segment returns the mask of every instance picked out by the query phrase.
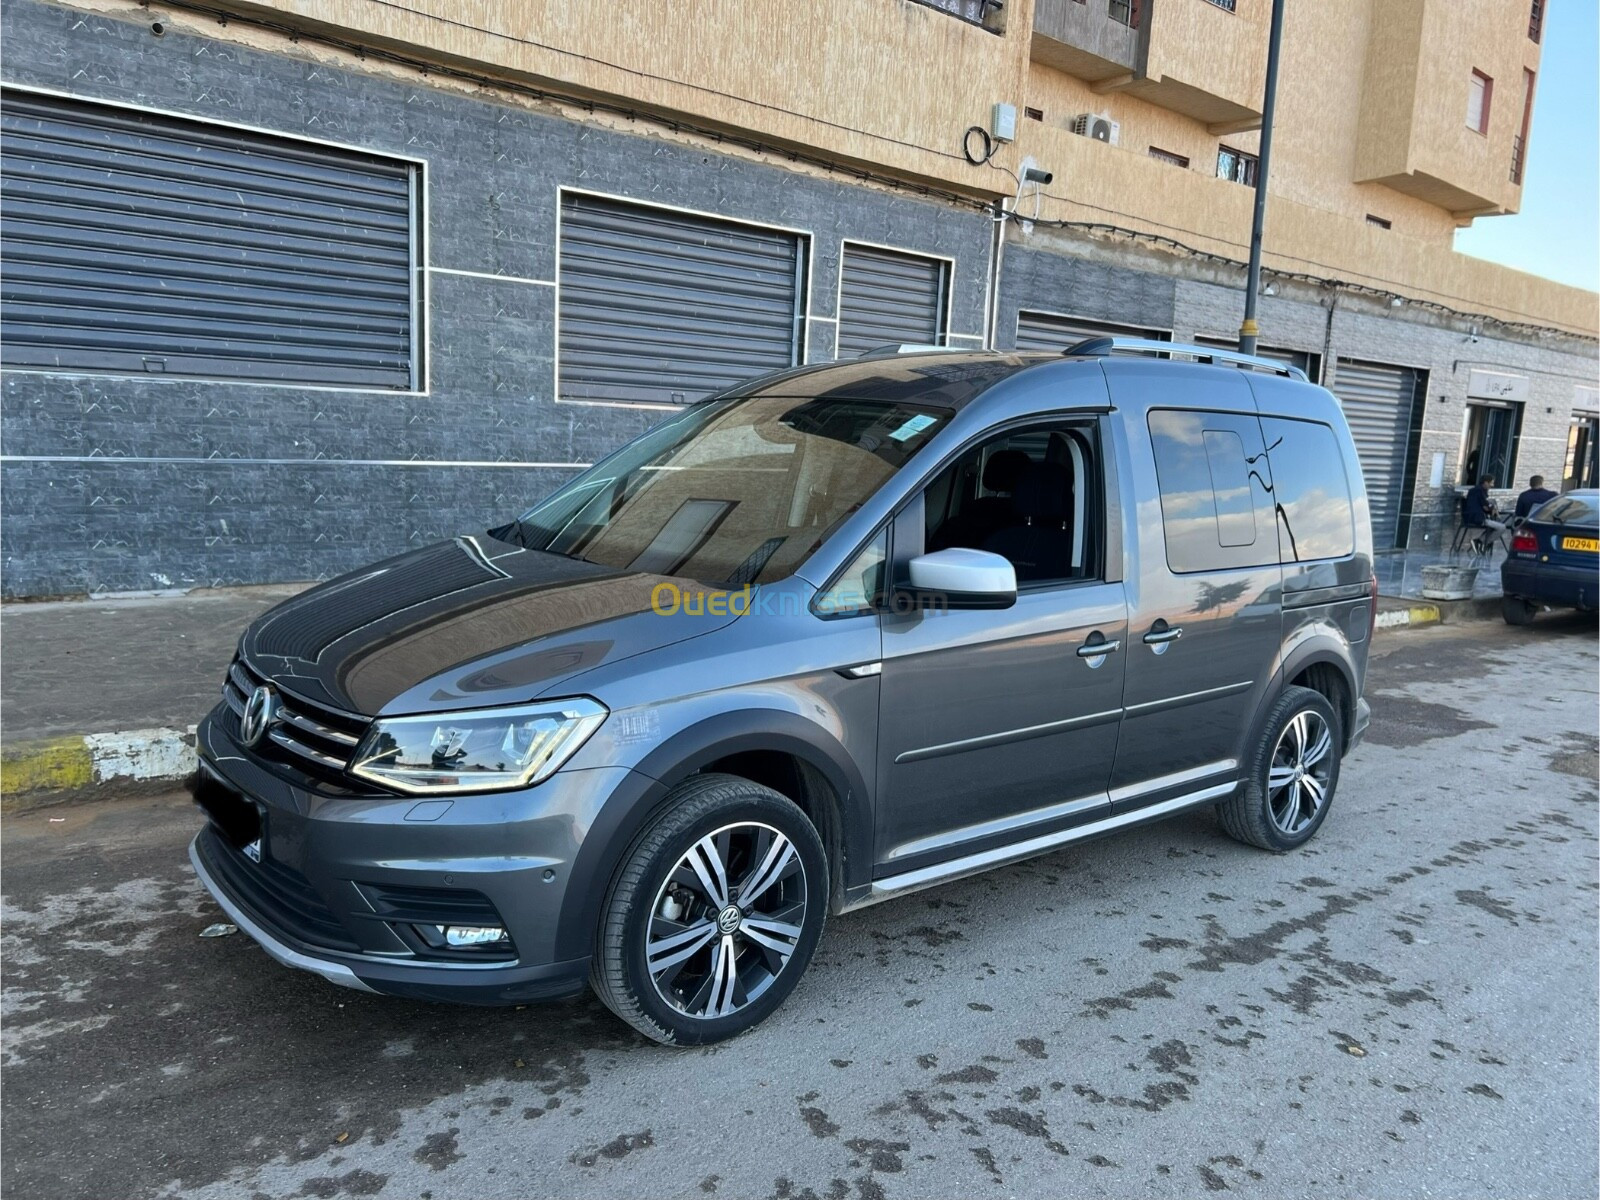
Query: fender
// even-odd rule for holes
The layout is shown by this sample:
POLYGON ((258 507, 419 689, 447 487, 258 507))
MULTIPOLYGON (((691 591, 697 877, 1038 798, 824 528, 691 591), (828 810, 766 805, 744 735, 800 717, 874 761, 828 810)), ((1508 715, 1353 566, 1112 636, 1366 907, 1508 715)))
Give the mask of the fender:
POLYGON ((761 750, 788 753, 819 771, 837 796, 846 888, 870 881, 874 830, 870 796, 859 769, 839 742, 818 725, 792 713, 770 709, 745 709, 716 715, 680 731, 656 747, 629 772, 626 783, 611 794, 584 835, 572 866, 561 907, 555 953, 558 960, 592 955, 594 935, 607 891, 635 841, 661 810, 674 787, 710 763, 736 753, 761 750))
MULTIPOLYGON (((1259 734, 1266 714, 1281 695, 1289 680, 1313 665, 1326 663, 1338 670, 1350 694, 1352 706, 1361 697, 1361 690, 1356 680, 1356 672, 1348 644, 1331 626, 1325 629, 1307 625, 1300 631, 1301 637, 1283 649, 1274 670, 1269 686, 1265 689, 1249 724, 1249 739, 1241 749, 1241 764, 1245 759, 1259 734)), ((1345 728, 1346 750, 1353 731, 1345 728)))

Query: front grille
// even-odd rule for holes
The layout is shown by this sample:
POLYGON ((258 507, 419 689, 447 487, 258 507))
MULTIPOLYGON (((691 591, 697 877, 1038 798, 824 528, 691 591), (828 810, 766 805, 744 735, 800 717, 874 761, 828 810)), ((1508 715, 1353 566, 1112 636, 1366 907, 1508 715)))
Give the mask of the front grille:
POLYGON ((249 861, 241 851, 229 845, 215 825, 208 825, 199 838, 198 847, 203 862, 227 892, 270 928, 305 946, 358 954, 360 948, 303 874, 263 853, 260 863, 249 861))
MULTIPOLYGON (((318 773, 345 781, 344 772, 368 722, 367 718, 314 704, 288 692, 279 684, 273 683, 281 700, 265 744, 257 747, 258 752, 270 752, 318 773)), ((267 680, 250 669, 241 657, 232 662, 221 694, 236 722, 241 721, 249 695, 267 680)))

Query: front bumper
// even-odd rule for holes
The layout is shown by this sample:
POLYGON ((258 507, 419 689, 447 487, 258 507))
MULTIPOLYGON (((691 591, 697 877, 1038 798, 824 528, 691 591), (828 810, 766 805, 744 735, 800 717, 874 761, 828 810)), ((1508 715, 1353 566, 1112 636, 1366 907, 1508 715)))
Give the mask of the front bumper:
POLYGON ((200 762, 195 794, 211 820, 189 847, 196 874, 233 921, 282 964, 315 973, 335 984, 394 996, 482 1004, 512 1004, 577 994, 587 983, 590 959, 570 954, 575 939, 559 936, 563 920, 583 920, 592 907, 587 898, 568 895, 572 865, 601 805, 633 774, 622 767, 561 773, 527 791, 428 800, 348 790, 252 754, 233 737, 229 714, 219 709, 196 730, 200 762), (449 924, 503 924, 512 944, 492 957, 424 945, 416 935, 433 921, 449 924))

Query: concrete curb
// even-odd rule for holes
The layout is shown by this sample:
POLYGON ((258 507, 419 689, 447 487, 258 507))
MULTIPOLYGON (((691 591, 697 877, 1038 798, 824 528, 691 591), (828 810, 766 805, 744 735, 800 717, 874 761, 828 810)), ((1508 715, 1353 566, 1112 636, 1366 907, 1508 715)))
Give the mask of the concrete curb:
POLYGON ((1443 618, 1439 607, 1436 603, 1418 602, 1402 607, 1396 607, 1381 611, 1376 615, 1375 628, 1381 630, 1426 626, 1442 623, 1443 618))
POLYGON ((136 789, 170 785, 187 777, 196 767, 195 732, 192 726, 187 731, 161 728, 81 735, 24 742, 0 750, 0 813, 12 815, 92 796, 99 789, 110 784, 136 789))
POLYGON ((1496 620, 1501 619, 1501 596, 1479 597, 1458 601, 1432 601, 1380 596, 1380 608, 1374 625, 1378 629, 1415 628, 1441 624, 1457 624, 1475 621, 1496 620))

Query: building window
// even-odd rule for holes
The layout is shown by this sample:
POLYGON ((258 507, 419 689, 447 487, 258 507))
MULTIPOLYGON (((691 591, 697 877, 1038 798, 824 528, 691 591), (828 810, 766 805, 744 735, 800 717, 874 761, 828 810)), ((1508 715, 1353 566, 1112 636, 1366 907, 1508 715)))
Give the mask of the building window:
POLYGON ((1512 183, 1521 185, 1525 164, 1526 149, 1537 77, 1533 71, 1524 69, 1524 104, 1519 133, 1514 136, 1510 178, 1512 183))
POLYGON ((1024 116, 1029 119, 1042 122, 1044 118, 1044 114, 1042 110, 1034 107, 1024 107, 1024 116))
POLYGON ((988 29, 992 32, 1001 32, 1000 20, 1004 10, 1002 0, 916 0, 921 4, 938 9, 969 23, 988 29))
POLYGON ((1470 77, 1468 105, 1465 123, 1467 127, 1481 134, 1488 134, 1493 86, 1493 80, 1481 72, 1473 69, 1470 77))
POLYGON ((1236 6, 1237 0, 1209 0, 1210 4, 1230 12, 1236 12, 1236 6))
POLYGON ((1177 167, 1187 169, 1191 162, 1188 157, 1167 151, 1154 146, 1150 146, 1148 152, 1151 158, 1177 167))
POLYGON ((1493 477, 1495 487, 1510 487, 1514 477, 1517 447, 1520 439, 1523 410, 1522 404, 1493 404, 1470 401, 1466 404, 1464 445, 1458 484, 1472 487, 1484 476, 1493 477))
POLYGON ((1391 220, 1368 213, 1364 218, 1367 224, 1383 230, 1389 230, 1393 227, 1391 220))
POLYGON ((1576 488, 1594 488, 1600 485, 1600 457, 1596 454, 1600 445, 1600 415, 1579 413, 1572 418, 1563 473, 1562 490, 1567 491, 1576 488))
POLYGON ((1139 28, 1140 22, 1142 5, 1140 0, 1108 0, 1108 15, 1112 20, 1132 28, 1139 28))
POLYGON ((1542 26, 1544 5, 1543 0, 1532 0, 1528 33, 1529 38, 1536 44, 1540 42, 1542 37, 1542 26))
POLYGON ((1217 166, 1217 177, 1252 187, 1256 184, 1259 166, 1259 156, 1225 146, 1219 146, 1217 166))
POLYGON ((8 90, 3 103, 0 184, 6 211, 0 245, 5 271, 0 297, 0 360, 8 367, 76 373, 152 374, 214 380, 404 390, 420 389, 418 167, 413 163, 134 109, 8 90))
POLYGON ((805 336, 807 239, 792 232, 568 191, 561 197, 559 230, 558 345, 558 397, 563 400, 658 404, 684 403, 762 373, 797 365, 802 359, 805 336))

